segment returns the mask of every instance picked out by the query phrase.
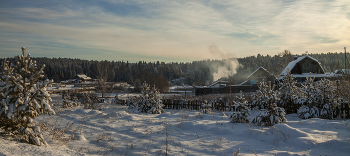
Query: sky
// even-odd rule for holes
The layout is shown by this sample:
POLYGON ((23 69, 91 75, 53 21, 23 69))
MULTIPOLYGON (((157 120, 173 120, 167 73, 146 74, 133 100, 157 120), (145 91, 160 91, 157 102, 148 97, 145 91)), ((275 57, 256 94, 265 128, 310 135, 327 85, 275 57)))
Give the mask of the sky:
POLYGON ((344 47, 348 46, 350 52, 350 0, 251 0, 247 1, 235 0, 224 0, 220 1, 214 0, 173 0, 169 1, 155 0, 57 0, 36 0, 28 1, 20 0, 2 1, 0 3, 0 58, 11 57, 21 54, 21 47, 25 47, 32 57, 78 58, 90 60, 128 61, 132 62, 145 61, 182 62, 209 59, 221 59, 225 56, 245 57, 259 54, 266 55, 275 55, 287 49, 294 54, 311 53, 344 52, 344 47), (217 55, 210 52, 210 47, 216 47, 222 55, 217 55))

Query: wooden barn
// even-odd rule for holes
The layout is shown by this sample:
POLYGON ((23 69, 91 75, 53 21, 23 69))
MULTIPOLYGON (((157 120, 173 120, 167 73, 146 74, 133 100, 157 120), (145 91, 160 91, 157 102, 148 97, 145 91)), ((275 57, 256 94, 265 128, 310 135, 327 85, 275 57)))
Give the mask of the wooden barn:
POLYGON ((282 79, 289 71, 295 79, 299 82, 304 82, 306 79, 306 77, 309 77, 311 73, 311 77, 315 77, 315 81, 325 77, 328 77, 328 75, 326 75, 324 70, 321 65, 321 63, 317 60, 307 55, 303 55, 305 56, 299 57, 295 56, 293 61, 289 63, 285 69, 284 69, 280 75, 281 77, 278 79, 282 79))
POLYGON ((259 68, 252 73, 252 74, 247 77, 247 80, 240 84, 241 85, 256 85, 263 81, 268 82, 268 81, 275 82, 276 78, 276 77, 269 73, 265 68, 261 67, 259 67, 259 68))

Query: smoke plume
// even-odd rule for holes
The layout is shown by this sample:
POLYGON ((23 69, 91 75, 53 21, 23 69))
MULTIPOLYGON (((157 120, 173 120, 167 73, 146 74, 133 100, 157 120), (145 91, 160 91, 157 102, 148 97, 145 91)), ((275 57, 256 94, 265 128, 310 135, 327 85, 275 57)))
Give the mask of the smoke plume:
POLYGON ((235 54, 229 53, 230 52, 224 53, 221 51, 219 49, 216 45, 211 45, 209 48, 210 53, 216 57, 217 58, 221 58, 223 62, 223 64, 224 65, 220 66, 213 67, 215 72, 213 74, 213 80, 215 81, 223 77, 226 78, 227 78, 230 76, 232 76, 237 73, 236 69, 240 66, 236 57, 235 54))

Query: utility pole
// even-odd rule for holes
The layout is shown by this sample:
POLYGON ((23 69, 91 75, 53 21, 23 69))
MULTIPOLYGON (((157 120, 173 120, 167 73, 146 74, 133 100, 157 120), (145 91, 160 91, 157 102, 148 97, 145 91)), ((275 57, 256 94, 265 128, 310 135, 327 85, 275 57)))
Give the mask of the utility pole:
POLYGON ((345 75, 347 75, 347 68, 346 64, 347 60, 346 53, 346 47, 344 47, 345 55, 345 75))

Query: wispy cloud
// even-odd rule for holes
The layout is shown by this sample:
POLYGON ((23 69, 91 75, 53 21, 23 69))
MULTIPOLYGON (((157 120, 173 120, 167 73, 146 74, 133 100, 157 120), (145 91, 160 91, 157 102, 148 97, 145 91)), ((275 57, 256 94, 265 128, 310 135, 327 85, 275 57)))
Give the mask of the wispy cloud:
POLYGON ((47 57, 56 56, 63 51, 68 51, 59 57, 81 57, 87 59, 93 59, 97 58, 112 60, 124 60, 128 59, 153 61, 157 60, 172 61, 187 61, 213 58, 208 49, 210 45, 217 45, 223 50, 241 57, 260 53, 273 55, 286 49, 290 49, 293 53, 300 53, 307 51, 314 53, 320 52, 337 51, 350 43, 350 25, 350 2, 342 1, 300 1, 255 0, 247 2, 230 0, 218 2, 214 1, 116 1, 61 1, 63 3, 35 1, 17 6, 15 2, 0 2, 0 19, 0 39, 3 43, 0 48, 0 57, 7 57, 18 54, 5 52, 23 46, 33 46, 36 50, 43 49, 52 49, 46 53, 47 57))

